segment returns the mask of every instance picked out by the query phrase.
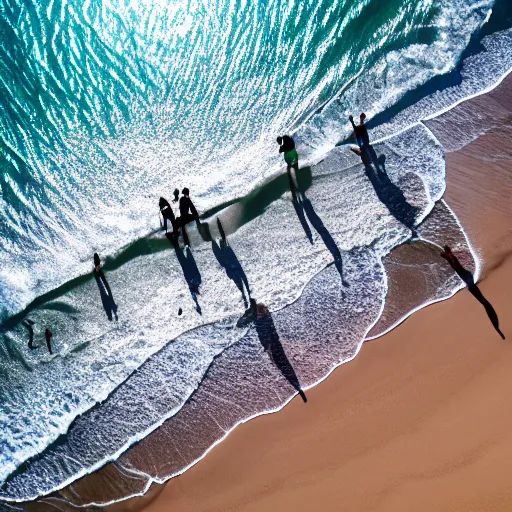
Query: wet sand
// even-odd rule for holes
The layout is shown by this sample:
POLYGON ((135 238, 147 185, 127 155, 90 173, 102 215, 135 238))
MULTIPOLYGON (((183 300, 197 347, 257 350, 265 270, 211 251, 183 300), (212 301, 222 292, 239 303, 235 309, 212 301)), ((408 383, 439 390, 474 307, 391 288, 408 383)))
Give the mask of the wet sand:
POLYGON ((482 261, 481 291, 496 309, 507 341, 503 341, 493 328, 483 308, 466 289, 450 299, 417 312, 389 334, 365 344, 357 359, 337 369, 325 382, 309 391, 307 405, 297 398, 280 413, 261 417, 241 426, 188 472, 162 486, 154 486, 148 496, 117 504, 112 510, 137 510, 145 505, 145 512, 192 511, 329 511, 448 511, 512 510, 512 488, 509 483, 512 466, 512 412, 509 395, 512 388, 512 322, 509 314, 512 304, 512 199, 512 81, 510 77, 491 94, 469 101, 428 125, 441 140, 449 134, 450 123, 456 123, 467 113, 479 115, 473 142, 461 150, 447 154, 447 189, 445 198, 459 218, 482 261))

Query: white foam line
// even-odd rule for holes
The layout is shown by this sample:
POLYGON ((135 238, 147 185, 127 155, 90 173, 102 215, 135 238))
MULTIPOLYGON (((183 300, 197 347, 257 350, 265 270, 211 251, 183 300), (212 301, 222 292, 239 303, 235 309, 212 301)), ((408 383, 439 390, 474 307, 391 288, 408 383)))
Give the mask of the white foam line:
MULTIPOLYGON (((153 483, 161 484, 173 478, 182 474, 200 461, 216 446, 225 439, 236 427, 257 417, 277 412, 283 409, 298 393, 295 393, 278 408, 258 413, 238 422, 206 450, 203 455, 178 472, 163 479, 150 477, 144 491, 127 496, 120 499, 102 503, 93 502, 85 505, 72 505, 78 508, 83 508, 91 506, 105 507, 131 498, 144 495, 153 483)), ((366 338, 366 334, 370 331, 380 318, 384 310, 385 300, 382 302, 379 314, 375 321, 366 331, 365 336, 358 345, 353 356, 333 366, 327 374, 314 383, 304 388, 304 390, 309 390, 327 379, 336 368, 353 360, 358 354, 365 341, 369 341, 384 335, 402 323, 410 316, 421 309, 430 305, 450 298, 463 288, 462 286, 446 297, 432 300, 416 307, 391 327, 375 337, 366 338)), ((421 124, 433 135, 422 122, 433 119, 451 110, 462 103, 490 92, 500 85, 512 71, 512 66, 495 82, 491 86, 459 100, 439 111, 411 124, 400 130, 377 140, 372 143, 376 144, 385 141, 421 124)), ((62 489, 78 479, 92 473, 108 463, 116 460, 127 450, 126 448, 119 451, 113 456, 95 465, 87 471, 82 471, 47 493, 30 498, 16 499, 4 497, 0 500, 8 503, 29 501, 62 489)), ((475 268, 474 277, 476 283, 479 279, 481 270, 481 263, 456 215, 443 199, 441 199, 453 215, 465 238, 475 262, 475 268)), ((334 101, 344 89, 350 85, 351 81, 355 80, 363 70, 344 85, 340 91, 330 99, 328 103, 334 101)), ((138 438, 141 440, 163 424, 164 420, 142 437, 138 438)), ((387 275, 384 269, 386 280, 386 293, 387 291, 387 275)), ((381 257, 379 259, 382 266, 381 257)))
MULTIPOLYGON (((424 122, 434 119, 448 112, 459 105, 474 98, 487 94, 499 86, 512 71, 512 67, 511 67, 493 83, 486 88, 457 100, 449 105, 412 123, 397 131, 392 131, 387 135, 373 141, 372 140, 372 145, 384 142, 409 130, 418 125, 422 125, 428 129, 424 122)), ((335 148, 332 148, 327 151, 310 159, 311 161, 324 159, 327 154, 335 148)), ((329 102, 329 104, 337 98, 335 95, 329 102)), ((306 164, 311 165, 308 160, 305 160, 306 164)), ((355 75, 354 79, 358 77, 355 75)), ((301 128, 299 127, 296 131, 301 128)))
POLYGON ((340 96, 356 79, 360 77, 365 70, 364 65, 356 74, 343 85, 340 88, 337 92, 332 95, 332 97, 327 100, 321 105, 310 113, 297 128, 291 131, 292 136, 294 134, 302 127, 314 116, 325 108, 326 108, 340 96))
MULTIPOLYGON (((417 311, 435 303, 450 299, 452 297, 459 291, 465 288, 465 286, 461 280, 459 287, 455 288, 450 294, 444 297, 433 299, 418 306, 410 311, 386 330, 374 336, 366 338, 366 341, 370 341, 385 335, 405 321, 408 318, 417 311)), ((460 222, 458 218, 443 198, 441 200, 443 203, 452 214, 457 224, 464 236, 467 245, 475 263, 474 279, 476 283, 480 276, 481 268, 481 264, 480 260, 460 222)), ((420 239, 442 249, 442 247, 428 239, 420 237, 420 239)))
MULTIPOLYGON (((208 453, 227 438, 230 433, 237 427, 258 417, 279 412, 291 402, 299 393, 295 392, 282 404, 278 407, 254 414, 237 422, 221 437, 210 446, 202 455, 180 470, 162 479, 150 476, 142 472, 140 474, 148 478, 148 482, 142 491, 119 499, 101 503, 93 502, 81 505, 71 504, 78 508, 95 507, 106 507, 122 501, 136 497, 145 495, 153 483, 162 484, 184 473, 205 458, 208 453)), ((302 388, 304 392, 313 388, 325 380, 340 366, 351 362, 359 353, 366 339, 366 335, 374 326, 379 320, 384 308, 386 294, 384 294, 379 312, 374 322, 366 329, 365 334, 362 339, 358 344, 355 352, 351 357, 336 364, 322 377, 309 386, 302 388)), ((385 279, 385 289, 387 294, 387 276, 384 266, 380 257, 377 257, 382 268, 385 279)), ((63 499, 61 500, 70 503, 63 499)))
POLYGON ((487 15, 483 22, 482 21, 481 27, 483 27, 489 20, 493 12, 493 10, 491 7, 488 11, 487 15))
POLYGON ((436 112, 418 120, 395 132, 396 131, 391 132, 391 133, 372 142, 372 144, 381 143, 399 135, 418 125, 422 125, 435 137, 433 134, 423 122, 437 118, 461 104, 477 97, 487 94, 499 86, 512 71, 512 67, 511 67, 493 83, 488 87, 479 91, 464 97, 445 107, 436 112))
POLYGON ((473 279, 474 277, 475 284, 479 280, 481 272, 481 261, 476 251, 473 247, 470 241, 468 236, 455 213, 447 203, 443 200, 444 204, 453 216, 458 226, 462 232, 471 254, 475 262, 475 269, 473 279))
MULTIPOLYGON (((100 461, 91 467, 84 468, 64 482, 62 485, 56 486, 51 490, 31 497, 20 499, 15 499, 8 497, 0 497, 0 503, 5 502, 15 503, 35 500, 60 490, 76 481, 76 480, 94 472, 110 462, 114 462, 115 460, 132 446, 146 437, 159 427, 167 420, 178 414, 187 401, 198 389, 202 381, 202 378, 195 387, 189 390, 188 394, 181 403, 172 409, 162 418, 156 423, 151 426, 140 435, 140 433, 129 438, 125 443, 115 454, 100 461)), ((87 413, 113 396, 121 386, 125 384, 135 371, 148 362, 151 358, 156 356, 167 348, 169 344, 188 334, 196 329, 212 325, 223 320, 223 319, 210 322, 188 329, 171 340, 165 345, 154 352, 149 354, 146 360, 140 365, 122 381, 118 383, 111 380, 116 386, 101 397, 90 396, 90 401, 86 403, 81 407, 77 409, 78 413, 74 415, 75 419, 87 413)), ((64 424, 51 441, 52 443, 62 435, 66 435, 72 422, 64 424)), ((42 452, 34 454, 30 454, 15 468, 14 472, 22 465, 42 452)), ((240 339, 244 337, 249 328, 246 328, 237 340, 225 348, 228 348, 237 343, 240 339)), ((222 351, 213 358, 212 362, 224 352, 222 351)), ((206 374, 211 364, 211 362, 203 376, 206 374)), ((44 452, 49 445, 43 448, 44 452)), ((59 357, 58 354, 51 359, 59 357)), ((303 291, 301 290, 299 298, 303 291)))
POLYGON ((427 121, 435 118, 451 110, 462 103, 483 95, 487 94, 499 86, 512 71, 512 66, 495 82, 488 87, 458 100, 454 103, 437 112, 426 117, 420 121, 427 121))
MULTIPOLYGON (((35 500, 48 495, 54 492, 61 490, 79 479, 95 472, 110 462, 114 462, 131 447, 145 438, 160 427, 168 420, 179 413, 188 400, 193 396, 200 386, 211 365, 224 351, 215 356, 203 375, 202 378, 193 389, 192 388, 182 402, 172 409, 157 422, 148 427, 147 429, 129 438, 122 447, 117 450, 113 455, 106 457, 92 466, 83 468, 61 484, 44 493, 22 499, 6 497, 0 497, 0 502, 19 503, 35 500)), ((88 412, 97 405, 111 397, 128 379, 129 377, 117 385, 104 399, 93 404, 93 406, 81 412, 80 415, 88 412)), ((226 348, 228 348, 236 344, 246 335, 249 328, 246 328, 238 339, 226 348)), ((197 328, 191 328, 169 342, 171 343, 197 328)), ((157 354, 165 349, 169 345, 166 345, 150 356, 144 363, 157 354)), ((211 322, 198 327, 211 325, 217 322, 211 322)), ((299 296, 296 300, 300 299, 306 283, 299 296)), ((67 429, 64 433, 63 434, 67 433, 67 429)), ((73 505, 79 507, 83 506, 73 505)), ((319 273, 323 270, 322 268, 319 273)))
MULTIPOLYGON (((417 126, 420 126, 425 127, 421 121, 416 121, 397 131, 387 135, 375 140, 370 143, 373 145, 385 142, 404 133, 417 126)), ((432 133, 430 130, 428 132, 432 133)))
MULTIPOLYGON (((391 133, 372 142, 372 144, 380 143, 399 135, 420 124, 426 127, 423 123, 438 117, 453 109, 462 103, 483 95, 487 94, 499 86, 512 71, 512 66, 507 71, 502 74, 498 79, 489 86, 474 93, 459 99, 445 107, 414 122, 397 131, 392 131, 391 133)), ((341 89, 339 93, 329 100, 329 104, 337 98, 337 96, 343 91, 341 89)), ((357 75, 352 79, 355 79, 359 76, 357 75)), ((344 88, 350 84, 349 81, 344 88)))
MULTIPOLYGON (((464 285, 461 283, 459 288, 455 288, 450 295, 428 301, 414 308, 405 315, 399 320, 390 327, 377 335, 365 338, 365 341, 369 341, 374 340, 385 335, 390 332, 404 322, 405 320, 418 311, 426 307, 435 303, 450 299, 452 297, 459 291, 464 288, 464 285)), ((428 241, 427 239, 423 241, 428 241)))

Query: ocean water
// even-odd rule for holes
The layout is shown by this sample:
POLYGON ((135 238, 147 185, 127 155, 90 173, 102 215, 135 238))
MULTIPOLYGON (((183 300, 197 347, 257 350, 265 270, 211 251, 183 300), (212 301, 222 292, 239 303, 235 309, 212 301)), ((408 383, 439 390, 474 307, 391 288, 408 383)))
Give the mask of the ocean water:
MULTIPOLYGON (((372 97, 359 87, 360 102, 350 101, 345 108, 375 114, 427 79, 454 68, 472 33, 486 20, 493 2, 387 2, 385 7, 376 2, 224 2, 211 3, 140 1, 36 2, 3 1, 1 9, 2 36, 2 201, 0 299, 3 316, 17 312, 38 296, 90 270, 91 252, 109 255, 158 226, 156 198, 188 184, 201 211, 247 193, 278 169, 274 134, 296 129, 359 74, 371 70, 386 82, 362 80, 366 88, 372 87, 372 97)), ((340 133, 349 132, 345 115, 341 124, 340 133)))
POLYGON ((2 338, 0 344, 0 499, 22 502, 63 489, 57 499, 61 506, 103 504, 143 492, 151 481, 162 481, 188 468, 242 420, 283 407, 297 392, 317 384, 336 366, 355 357, 364 339, 381 335, 401 321, 411 310, 453 294, 462 285, 436 259, 438 247, 449 240, 468 267, 477 272, 469 244, 454 214, 442 200, 445 186, 444 150, 422 120, 494 85, 512 68, 512 33, 508 27, 487 28, 506 3, 453 1, 441 2, 235 2, 90 1, 86 2, 1 2, 0 9, 1 152, 0 297, 2 338), (157 197, 188 185, 203 222, 201 230, 190 228, 193 252, 175 251, 159 229, 157 197), (382 170, 366 174, 358 157, 343 144, 351 132, 346 116, 366 110, 382 170), (274 138, 285 131, 295 133, 302 162, 297 178, 303 196, 292 198, 274 138), (105 268, 118 308, 119 321, 108 321, 91 270, 95 250, 108 259, 105 268), (414 274, 429 286, 415 289, 402 304, 394 295, 390 277, 414 263, 414 274), (34 335, 39 344, 46 325, 53 330, 56 356, 28 348, 27 319, 34 322, 34 335), (103 495, 91 496, 86 482, 103 476, 103 495), (256 316, 247 313, 248 287, 259 308, 256 316), (103 467, 96 475, 65 486, 103 467), (219 242, 221 226, 229 243, 219 242))

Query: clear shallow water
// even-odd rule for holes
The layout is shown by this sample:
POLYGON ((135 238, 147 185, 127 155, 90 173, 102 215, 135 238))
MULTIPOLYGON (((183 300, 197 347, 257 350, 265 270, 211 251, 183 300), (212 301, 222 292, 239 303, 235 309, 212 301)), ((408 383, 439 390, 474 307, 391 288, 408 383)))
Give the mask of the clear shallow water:
MULTIPOLYGON (((298 208, 275 180, 269 188, 260 184, 277 170, 274 137, 281 128, 298 126, 302 149, 313 158, 332 146, 333 137, 320 138, 319 120, 333 127, 329 108, 317 111, 350 77, 350 73, 326 80, 337 61, 326 45, 318 53, 317 72, 291 90, 286 86, 265 89, 282 62, 275 60, 264 85, 213 88, 216 94, 206 97, 202 73, 188 76, 198 106, 173 113, 178 93, 167 83, 168 96, 154 97, 146 84, 126 103, 129 114, 125 119, 112 107, 114 134, 104 120, 86 131, 78 123, 68 130, 63 147, 49 138, 49 149, 59 154, 63 198, 72 189, 74 205, 64 207, 60 196, 50 217, 60 219, 51 268, 43 261, 45 272, 34 289, 29 286, 15 296, 38 293, 58 283, 67 264, 76 272, 90 270, 90 255, 96 248, 113 255, 108 278, 119 306, 120 323, 111 325, 104 315, 94 280, 78 279, 28 316, 36 322, 36 336, 45 324, 52 324, 60 356, 53 359, 27 350, 27 330, 21 325, 11 326, 3 339, 4 361, 2 450, 4 477, 63 433, 75 416, 106 397, 152 354, 185 331, 210 323, 177 339, 138 371, 106 402, 75 422, 69 434, 23 468, 2 488, 3 497, 20 500, 47 493, 112 458, 182 408, 214 361, 249 345, 249 352, 235 357, 231 369, 247 366, 246 357, 257 358, 256 371, 268 372, 269 391, 254 402, 251 410, 239 414, 238 419, 281 406, 295 390, 281 375, 282 393, 272 388, 280 374, 261 362, 253 326, 236 328, 236 321, 246 308, 239 290, 226 274, 209 241, 203 244, 198 233, 193 233, 194 261, 177 259, 165 238, 147 234, 157 226, 154 206, 160 191, 191 183, 200 210, 254 189, 258 191, 219 215, 228 230, 230 244, 248 278, 253 295, 273 313, 311 292, 308 309, 287 309, 275 321, 281 341, 290 338, 282 333, 302 327, 304 340, 331 323, 339 346, 304 347, 299 360, 292 350, 294 368, 303 386, 312 385, 335 365, 352 357, 383 307, 387 281, 379 260, 393 247, 411 237, 401 212, 379 192, 379 183, 366 179, 356 157, 346 150, 335 151, 311 171, 302 173, 309 202, 298 208), (343 311, 333 322, 316 323, 317 308, 338 301, 343 311), (95 214, 69 228, 64 225, 82 199, 95 214), (253 101, 258 97, 257 115, 270 115, 265 123, 256 116, 247 119, 236 107, 238 101, 253 101), (199 283, 201 317, 184 279, 183 267, 199 283), (339 259, 325 274, 319 272, 333 260, 333 242, 340 252, 344 284, 339 276, 339 259), (303 141, 306 130, 316 130, 309 149, 303 141), (107 245, 88 245, 86 231, 107 245), (237 91, 232 105, 229 94, 216 104, 216 96, 237 91), (143 108, 137 103, 144 92, 150 100, 143 108), (66 173, 73 161, 75 182, 66 173), (82 248, 74 253, 65 249, 75 243, 82 248), (176 317, 177 306, 185 308, 183 318, 176 317), (277 104, 265 111, 265 104, 272 99, 277 104), (282 190, 269 198, 264 190, 282 190), (184 125, 191 131, 178 137, 184 125), (206 110, 209 124, 200 120, 206 110), (143 233, 142 242, 130 243, 143 233), (154 400, 145 397, 156 389, 154 400), (301 86, 312 94, 302 96, 301 86), (198 151, 203 165, 197 167, 198 151), (237 120, 223 124, 218 119, 237 120)), ((386 169, 391 183, 401 190, 416 223, 423 219, 444 191, 444 162, 441 148, 425 127, 416 125, 403 135, 383 143, 378 150, 386 155, 386 169)), ((459 8, 467 33, 453 26, 454 44, 444 57, 453 66, 474 28, 486 18, 486 10, 459 8)), ((408 23, 404 23, 404 39, 369 53, 367 66, 374 74, 382 56, 401 59, 400 45, 423 44, 408 23)), ((153 10, 133 14, 133 7, 126 5, 94 15, 137 24, 153 10)), ((190 446, 189 464, 220 437, 205 425, 205 443, 190 446)), ((247 51, 237 59, 220 59, 229 78, 250 55, 247 51)), ((389 107, 402 93, 392 96, 386 104, 385 89, 366 103, 389 107)), ((143 61, 151 62, 152 50, 162 57, 164 45, 146 43, 143 61)), ((420 64, 425 79, 444 70, 436 53, 429 75, 420 64)), ((186 16, 175 40, 193 35, 186 16)), ((162 38, 149 22, 143 33, 148 40, 162 38)), ((449 295, 459 284, 441 283, 439 297, 449 295)), ((168 478, 178 467, 158 469, 158 478, 168 478)), ((229 374, 217 380, 209 370, 208 381, 219 387, 229 374)), ((219 236, 214 217, 209 222, 212 236, 219 236)), ((253 35, 233 26, 237 38, 253 35)), ((31 275, 37 276, 37 258, 30 262, 31 275)), ((425 10, 431 14, 430 26, 442 10, 425 10)), ((404 82, 403 92, 423 82, 404 82)), ((290 353, 290 341, 282 343, 286 354, 290 353)), ((106 95, 112 106, 120 98, 106 95)), ((404 5, 396 3, 397 12, 406 12, 404 5)), ((346 128, 340 128, 335 138, 342 138, 346 128)), ((187 63, 191 53, 183 52, 182 60, 187 63)), ((17 268, 26 262, 18 255, 17 268)), ((304 60, 312 53, 299 51, 304 60)), ((39 231, 31 243, 38 244, 39 231)), ((381 192, 390 186, 380 183, 381 192)))
MULTIPOLYGON (((283 2, 218 2, 214 4, 151 1, 21 2, 3 0, 1 14, 3 33, 0 61, 2 65, 1 125, 2 147, 2 202, 0 300, 3 316, 17 311, 37 296, 89 270, 92 252, 109 255, 158 226, 156 204, 160 194, 169 194, 174 187, 190 186, 200 210, 244 194, 278 169, 274 134, 298 127, 359 73, 374 75, 363 81, 344 107, 376 114, 397 100, 403 93, 455 65, 473 32, 484 22, 493 1, 479 2, 476 6, 457 0, 439 3, 396 0, 383 6, 377 2, 328 1, 296 4, 283 2), (365 89, 375 84, 371 94, 365 89)), ((321 149, 327 140, 309 137, 321 149)))

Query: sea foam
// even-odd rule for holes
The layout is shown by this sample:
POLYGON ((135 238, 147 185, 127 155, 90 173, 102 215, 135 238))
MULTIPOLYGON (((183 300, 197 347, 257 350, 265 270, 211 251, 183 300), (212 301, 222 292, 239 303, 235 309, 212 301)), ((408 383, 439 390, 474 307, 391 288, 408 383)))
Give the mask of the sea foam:
MULTIPOLYGON (((117 466, 140 483, 139 488, 102 496, 102 503, 142 492, 151 480, 163 481, 196 461, 238 423, 263 412, 281 408, 296 391, 265 351, 254 324, 241 328, 235 324, 245 308, 241 294, 200 234, 193 231, 194 260, 178 262, 167 240, 156 233, 147 238, 148 224, 143 219, 138 226, 134 214, 101 215, 101 223, 119 230, 108 243, 134 237, 133 219, 142 238, 133 254, 130 245, 113 259, 107 275, 119 307, 120 323, 112 325, 104 317, 95 282, 85 279, 29 314, 36 322, 36 335, 41 336, 41 325, 53 325, 59 356, 55 358, 37 356, 26 348, 27 330, 19 323, 4 334, 2 349, 7 353, 5 426, 2 451, 4 478, 18 466, 19 470, 2 486, 3 499, 23 501, 52 491, 116 458, 138 439, 147 438, 119 459, 117 466), (202 433, 202 441, 186 442, 174 455, 169 452, 171 432, 187 434, 195 424, 202 433), (153 471, 141 459, 155 439, 168 440, 162 459, 154 460, 153 471), (215 388, 219 412, 210 422, 207 385, 215 388), (235 416, 221 407, 225 393, 237 403, 244 404, 235 416), (244 368, 255 372, 245 389, 234 368, 244 368), (190 282, 198 282, 200 317, 190 291, 190 282), (251 398, 235 395, 235 389, 252 393, 251 398), (266 382, 268 387, 257 396, 257 384, 266 382), (176 318, 176 307, 184 307, 184 317, 176 318), (234 387, 218 388, 233 378, 234 387), (154 408, 146 397, 155 392, 154 408), (164 423, 151 437, 146 435, 164 423)), ((444 157, 435 137, 419 121, 426 110, 411 106, 406 117, 371 134, 385 138, 376 150, 387 157, 384 163, 389 182, 367 180, 357 158, 345 148, 335 149, 311 170, 311 184, 301 204, 294 204, 289 193, 268 203, 260 216, 241 223, 227 238, 248 279, 253 296, 269 310, 280 343, 304 390, 326 376, 335 366, 354 357, 366 335, 385 310, 387 280, 381 263, 391 249, 411 238, 412 231, 402 222, 409 217, 417 224, 427 217, 444 192, 444 157), (332 328, 332 344, 318 344, 326 325, 332 328), (394 190, 386 205, 382 191, 394 190), (305 345, 293 348, 303 338, 305 345)), ((151 169, 170 162, 164 138, 155 146, 145 132, 150 125, 138 124, 139 144, 135 147, 127 134, 111 143, 107 137, 88 154, 81 135, 65 142, 74 155, 56 159, 79 180, 85 157, 105 171, 125 153, 132 168, 143 168, 151 154, 151 169)), ((348 106, 332 115, 328 108, 345 101, 342 97, 298 129, 301 150, 315 162, 347 132, 345 128, 321 129, 322 136, 311 136, 311 149, 306 148, 305 135, 324 123, 334 127, 348 106)), ((217 184, 199 194, 205 205, 213 205, 210 198, 245 194, 256 182, 233 177, 233 189, 217 184)), ((486 54, 480 56, 482 65, 490 61, 499 65, 504 42, 508 44, 508 31, 486 39, 486 54)), ((460 93, 449 92, 441 103, 444 108, 491 85, 485 72, 460 93)), ((192 163, 185 143, 172 145, 186 179, 196 179, 184 169, 192 163)), ((425 300, 445 298, 461 285, 452 280, 425 300)), ((61 261, 62 268, 75 263, 76 254, 89 252, 90 245, 81 242, 78 250, 61 261)), ((266 135, 248 151, 252 159, 272 142, 266 135)), ((228 147, 213 160, 234 159, 226 168, 232 169, 239 154, 228 147)), ((124 178, 117 170, 102 177, 112 188, 124 178)), ((49 220, 71 244, 73 236, 51 214, 49 220)), ((269 160, 264 182, 275 178, 275 160, 269 160)), ((212 237, 219 236, 214 216, 208 220, 212 237)), ((124 187, 137 180, 136 174, 126 173, 124 187)), ((226 209, 219 214, 222 222, 231 223, 226 209)), ((84 493, 75 503, 95 502, 84 493)), ((48 284, 30 289, 32 294, 47 290, 48 284)), ((430 114, 439 107, 425 99, 430 114)), ((85 193, 89 193, 96 177, 91 175, 85 193)), ((396 324, 403 311, 380 332, 396 324)), ((49 193, 59 198, 61 184, 49 193)), ((72 220, 79 226, 81 219, 71 212, 72 220)), ((49 207, 39 204, 39 211, 49 213, 49 207)), ((80 267, 86 273, 89 265, 84 259, 80 267)), ((315 92, 306 102, 314 106, 315 92)))

